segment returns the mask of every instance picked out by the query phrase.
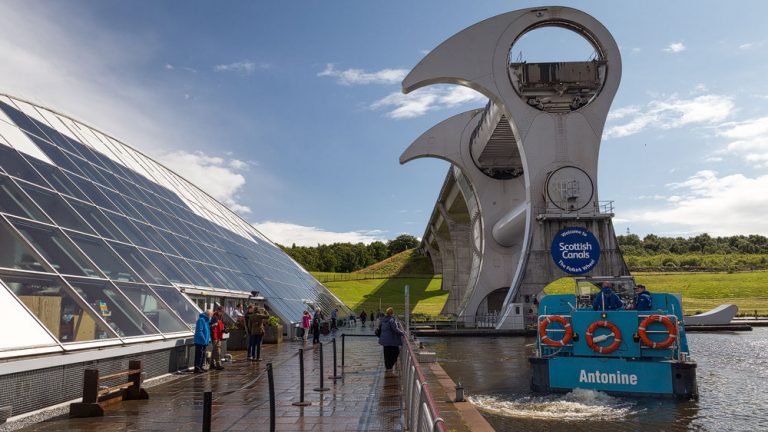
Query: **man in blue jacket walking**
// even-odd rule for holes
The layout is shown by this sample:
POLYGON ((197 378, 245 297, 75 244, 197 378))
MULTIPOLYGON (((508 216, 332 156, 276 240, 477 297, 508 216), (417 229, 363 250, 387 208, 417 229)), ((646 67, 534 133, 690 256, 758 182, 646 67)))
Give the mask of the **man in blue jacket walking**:
POLYGON ((194 373, 200 373, 205 372, 204 365, 206 349, 211 340, 210 329, 210 321, 212 313, 209 309, 205 312, 201 312, 197 321, 196 324, 194 336, 195 352, 195 364, 194 373))

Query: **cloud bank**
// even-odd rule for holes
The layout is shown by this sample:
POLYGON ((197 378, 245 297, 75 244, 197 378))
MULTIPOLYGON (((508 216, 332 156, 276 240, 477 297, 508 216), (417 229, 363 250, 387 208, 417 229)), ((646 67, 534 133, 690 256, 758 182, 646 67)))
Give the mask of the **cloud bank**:
POLYGON ((379 230, 365 230, 342 232, 335 232, 316 227, 304 226, 295 224, 269 221, 259 223, 254 223, 253 226, 274 242, 287 246, 294 244, 298 246, 316 246, 320 244, 345 243, 363 243, 368 244, 375 241, 387 241, 382 235, 386 232, 379 230))

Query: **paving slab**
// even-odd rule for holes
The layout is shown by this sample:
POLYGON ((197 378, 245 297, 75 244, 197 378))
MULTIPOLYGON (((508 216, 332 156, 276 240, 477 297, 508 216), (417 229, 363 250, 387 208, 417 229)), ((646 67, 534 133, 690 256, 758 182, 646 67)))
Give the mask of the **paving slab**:
MULTIPOLYGON (((300 341, 288 341, 281 344, 262 346, 262 362, 252 362, 245 359, 245 352, 232 352, 233 362, 226 364, 224 371, 210 371, 203 374, 186 373, 148 389, 150 399, 145 401, 127 401, 108 406, 103 418, 70 419, 65 416, 54 418, 20 429, 25 432, 62 431, 84 432, 131 431, 175 431, 192 432, 202 430, 204 392, 211 391, 213 395, 212 412, 212 431, 244 431, 269 430, 270 416, 267 363, 272 363, 275 395, 275 425, 277 431, 403 431, 403 408, 399 368, 389 373, 384 370, 382 351, 370 328, 344 328, 347 335, 344 344, 344 364, 342 368, 342 332, 322 337, 324 359, 323 384, 330 389, 325 392, 314 391, 320 384, 320 347, 300 341), (311 402, 311 406, 297 407, 292 404, 300 400, 300 382, 299 349, 304 349, 305 401, 311 402), (335 335, 337 350, 337 372, 342 378, 334 381, 332 339, 335 335)), ((453 382, 436 362, 422 367, 448 430, 454 431, 491 430, 473 407, 467 403, 453 404, 453 382)))

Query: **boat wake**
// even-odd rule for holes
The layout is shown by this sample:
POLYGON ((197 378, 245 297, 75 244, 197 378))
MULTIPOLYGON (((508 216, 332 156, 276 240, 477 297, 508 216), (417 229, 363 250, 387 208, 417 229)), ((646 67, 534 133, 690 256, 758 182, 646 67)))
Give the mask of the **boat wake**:
POLYGON ((477 395, 471 396, 467 399, 479 409, 501 416, 525 418, 578 421, 585 420, 621 420, 639 411, 635 404, 594 390, 576 389, 564 395, 528 396, 510 400, 499 396, 477 395))

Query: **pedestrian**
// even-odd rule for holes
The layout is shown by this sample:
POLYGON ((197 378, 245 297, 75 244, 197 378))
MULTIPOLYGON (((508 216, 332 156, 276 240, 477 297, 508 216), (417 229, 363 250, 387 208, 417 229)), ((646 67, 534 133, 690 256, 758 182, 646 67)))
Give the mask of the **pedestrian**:
POLYGON ((647 291, 645 285, 641 284, 635 286, 634 308, 638 311, 648 311, 652 309, 652 298, 651 293, 647 291))
POLYGON ((623 303, 619 296, 613 291, 613 283, 606 281, 602 283, 601 292, 596 295, 593 301, 593 310, 599 311, 600 310, 617 310, 622 309, 623 303))
POLYGON ((320 342, 320 325, 322 318, 322 313, 320 308, 316 308, 314 315, 312 319, 313 344, 314 345, 320 342))
POLYGON ((338 308, 334 308, 331 313, 331 327, 330 325, 331 330, 337 330, 337 324, 336 324, 338 312, 338 308))
POLYGON ((210 319, 213 313, 209 310, 205 310, 207 311, 201 312, 196 323, 194 336, 195 352, 195 362, 194 373, 201 373, 207 371, 204 369, 205 355, 206 349, 210 341, 210 319))
POLYGON ((306 309, 303 313, 302 319, 303 339, 304 343, 306 343, 308 339, 308 336, 312 320, 311 316, 307 310, 306 309))
POLYGON ((397 361, 400 351, 400 346, 402 346, 402 337, 404 333, 401 329, 395 317, 393 308, 390 307, 386 309, 386 315, 380 320, 379 327, 377 327, 378 343, 383 346, 383 352, 386 372, 390 372, 397 361))
POLYGON ((268 318, 268 316, 263 308, 259 307, 254 307, 251 312, 247 317, 249 337, 248 354, 248 359, 252 361, 260 361, 260 355, 262 339, 265 332, 265 322, 268 318))
POLYGON ((232 313, 232 318, 239 324, 241 324, 244 318, 243 305, 242 303, 238 303, 232 313))
POLYGON ((366 319, 367 319, 367 315, 365 311, 366 310, 362 310, 360 314, 361 324, 362 322, 362 327, 365 327, 366 319))
POLYGON ((221 347, 223 339, 224 328, 223 313, 223 308, 219 308, 214 312, 210 322, 211 330, 212 348, 211 369, 222 370, 224 369, 221 360, 221 347))

